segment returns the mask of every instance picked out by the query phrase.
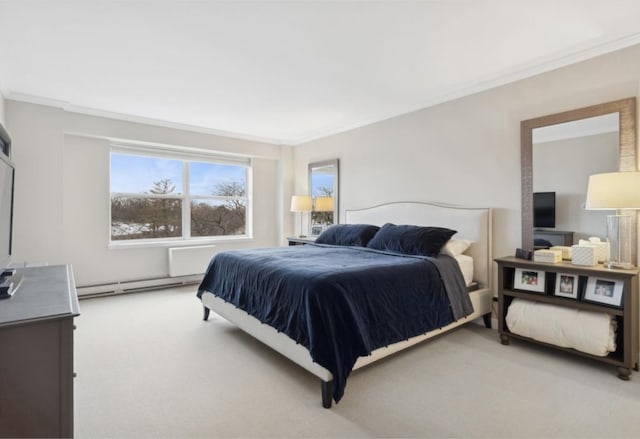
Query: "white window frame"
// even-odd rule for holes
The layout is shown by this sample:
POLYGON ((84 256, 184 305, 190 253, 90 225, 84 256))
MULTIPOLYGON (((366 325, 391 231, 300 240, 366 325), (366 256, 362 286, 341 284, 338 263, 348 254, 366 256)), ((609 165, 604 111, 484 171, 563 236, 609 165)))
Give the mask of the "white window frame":
POLYGON ((109 175, 108 212, 109 216, 108 243, 109 248, 174 246, 249 240, 253 240, 253 164, 251 158, 242 156, 227 155, 189 148, 184 148, 175 147, 171 148, 139 146, 111 143, 109 155, 109 175), (113 196, 139 198, 180 199, 182 204, 182 236, 176 237, 118 240, 111 240, 111 200, 113 196), (112 185, 111 158, 113 154, 133 156, 182 161, 182 181, 183 189, 182 194, 147 194, 111 192, 112 185), (193 200, 236 200, 240 199, 246 202, 245 221, 245 235, 234 235, 195 237, 191 237, 191 202, 193 200), (195 162, 227 165, 242 166, 246 167, 246 197, 233 197, 198 194, 192 195, 189 191, 189 162, 195 162))

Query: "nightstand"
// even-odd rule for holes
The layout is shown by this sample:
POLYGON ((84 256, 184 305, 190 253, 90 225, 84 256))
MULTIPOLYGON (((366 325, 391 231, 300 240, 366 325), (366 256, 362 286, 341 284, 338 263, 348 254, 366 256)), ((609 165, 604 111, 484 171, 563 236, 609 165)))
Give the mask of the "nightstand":
POLYGON ((287 237, 287 239, 289 246, 299 245, 303 245, 311 243, 315 243, 316 237, 287 237))

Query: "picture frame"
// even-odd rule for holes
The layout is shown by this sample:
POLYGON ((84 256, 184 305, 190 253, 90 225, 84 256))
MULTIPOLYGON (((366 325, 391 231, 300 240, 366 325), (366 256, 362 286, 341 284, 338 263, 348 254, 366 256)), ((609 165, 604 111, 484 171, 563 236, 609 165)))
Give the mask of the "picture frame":
POLYGON ((595 303, 607 305, 620 308, 622 304, 624 284, 621 280, 610 279, 605 277, 591 276, 588 278, 583 300, 595 303))
POLYGON ((545 272, 542 270, 527 269, 521 268, 516 268, 514 278, 514 289, 540 293, 545 293, 546 282, 545 281, 545 272))
POLYGON ((311 236, 318 236, 324 232, 327 228, 327 226, 325 225, 314 224, 311 228, 311 236))
POLYGON ((555 296, 564 297, 574 299, 578 299, 579 281, 579 276, 576 274, 560 273, 556 273, 556 279, 554 293, 555 296))

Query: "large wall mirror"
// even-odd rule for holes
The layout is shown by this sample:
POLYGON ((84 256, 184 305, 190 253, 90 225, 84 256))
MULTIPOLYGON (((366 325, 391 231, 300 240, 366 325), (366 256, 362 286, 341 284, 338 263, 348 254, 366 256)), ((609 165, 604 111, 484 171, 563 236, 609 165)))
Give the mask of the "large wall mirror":
MULTIPOLYGON (((615 212, 599 211, 586 211, 584 207, 588 177, 597 173, 636 170, 636 98, 630 98, 532 119, 521 122, 522 208, 522 248, 533 249, 546 243, 554 245, 570 245, 593 236, 606 238, 606 216, 615 212), (547 199, 550 203, 548 209, 541 209, 547 199), (534 210, 534 198, 539 209, 534 210), (555 211, 550 210, 555 200, 555 211)), ((635 236, 632 248, 632 260, 636 261, 635 236)))
POLYGON ((338 219, 339 205, 338 201, 339 187, 339 166, 338 159, 312 163, 308 165, 309 190, 313 200, 313 210, 310 216, 310 235, 317 236, 329 226, 338 223, 338 219))

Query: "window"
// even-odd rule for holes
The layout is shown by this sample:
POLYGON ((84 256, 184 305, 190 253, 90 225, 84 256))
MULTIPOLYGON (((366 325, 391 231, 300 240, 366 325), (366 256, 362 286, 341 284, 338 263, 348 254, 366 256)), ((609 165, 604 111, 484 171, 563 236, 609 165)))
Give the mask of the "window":
POLYGON ((250 208, 249 181, 251 168, 249 160, 236 160, 216 157, 129 148, 114 148, 111 153, 111 178, 110 183, 111 205, 111 241, 140 240, 194 239, 212 237, 249 236, 248 213, 250 208))

